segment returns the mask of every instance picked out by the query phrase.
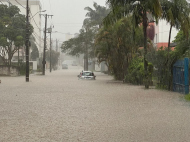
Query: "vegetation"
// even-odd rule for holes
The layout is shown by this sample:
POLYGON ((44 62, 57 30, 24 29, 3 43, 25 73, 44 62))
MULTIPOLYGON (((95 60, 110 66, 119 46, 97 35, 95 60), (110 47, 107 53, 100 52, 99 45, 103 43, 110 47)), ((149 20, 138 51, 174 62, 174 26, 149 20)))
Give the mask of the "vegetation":
POLYGON ((190 12, 187 1, 185 0, 161 0, 162 9, 163 13, 162 15, 162 19, 165 19, 170 25, 169 37, 168 42, 168 48, 170 48, 170 43, 172 27, 175 27, 177 29, 181 29, 184 33, 185 35, 189 35, 188 30, 190 27, 190 23, 189 14, 190 12))
MULTIPOLYGON (((161 15, 161 6, 159 0, 153 0, 155 1, 150 0, 142 1, 131 0, 127 1, 117 0, 108 0, 109 5, 110 4, 112 11, 109 16, 105 19, 105 25, 109 25, 115 23, 115 21, 124 17, 128 15, 132 15, 132 21, 135 27, 135 28, 139 26, 139 24, 142 24, 143 28, 144 41, 143 45, 144 49, 144 77, 147 81, 144 82, 147 83, 148 83, 148 62, 145 57, 146 57, 147 51, 147 32, 148 22, 151 22, 152 19, 148 18, 148 14, 149 15, 157 21, 158 21, 158 19, 161 15)), ((149 88, 149 84, 145 84, 145 88, 149 88)))
MULTIPOLYGON (((57 68, 58 61, 59 59, 60 53, 53 50, 51 50, 51 66, 55 71, 57 68)), ((49 49, 46 53, 46 60, 50 62, 50 51, 49 49)))
POLYGON ((172 85, 173 73, 172 71, 174 63, 179 59, 189 55, 189 41, 188 37, 189 33, 188 29, 190 28, 189 9, 186 0, 145 0, 138 1, 134 0, 107 0, 108 8, 102 7, 94 3, 95 10, 89 7, 84 9, 88 11, 86 15, 87 17, 84 21, 83 28, 80 32, 79 36, 66 42, 64 42, 62 47, 63 51, 73 55, 86 54, 85 56, 93 57, 93 52, 99 63, 104 61, 108 67, 109 71, 116 79, 135 84, 144 84, 145 88, 149 88, 149 85, 152 84, 152 77, 157 78, 158 86, 161 88, 172 90, 172 85), (152 42, 154 38, 155 32, 153 22, 158 23, 160 19, 166 20, 170 25, 168 43, 168 47, 163 47, 159 49, 155 49, 152 42), (171 31, 173 27, 180 30, 174 42, 178 44, 175 49, 171 49, 170 45, 171 31), (92 30, 91 34, 86 32, 92 30), (88 41, 88 46, 85 46, 87 42, 88 41))
POLYGON ((127 17, 118 21, 112 26, 105 27, 101 28, 95 39, 96 47, 96 53, 95 51, 99 63, 103 61, 105 61, 106 62, 110 72, 115 76, 115 79, 122 80, 125 78, 129 64, 133 58, 136 54, 140 45, 142 45, 143 41, 142 36, 142 28, 136 28, 134 34, 134 27, 131 21, 131 18, 127 17))
MULTIPOLYGON (((25 28, 26 24, 26 19, 24 15, 19 14, 20 11, 19 8, 13 5, 8 7, 9 6, 1 4, 0 7, 0 57, 3 62, 3 64, 8 66, 10 71, 10 66, 12 65, 11 61, 14 54, 21 48, 23 48, 25 39, 26 32, 25 28)), ((29 29, 29 35, 31 35, 33 31, 33 28, 30 24, 29 29)), ((19 57, 19 54, 18 55, 19 57)))
MULTIPOLYGON (((2 5, 1 3, 0 8, 0 46, 1 52, 0 56, 5 64, 10 66, 11 64, 11 60, 15 52, 18 51, 19 48, 24 45, 25 37, 26 33, 25 28, 23 28, 26 24, 25 19, 26 19, 24 15, 19 14, 19 8, 13 5, 9 7, 6 5, 2 5), (9 56, 6 56, 7 55, 9 56), (9 58, 6 58, 7 57, 9 58)), ((31 35, 33 30, 32 26, 30 26, 30 32, 29 34, 31 35)))
POLYGON ((172 90, 173 74, 173 66, 176 61, 182 58, 190 56, 189 55, 189 47, 190 43, 183 32, 184 31, 180 31, 177 35, 175 40, 173 41, 178 44, 177 45, 174 50, 169 50, 169 52, 167 48, 161 48, 158 50, 153 50, 147 54, 147 60, 153 64, 156 70, 154 72, 154 76, 157 77, 158 85, 159 88, 165 89, 172 90))
POLYGON ((84 20, 82 28, 79 33, 78 37, 73 38, 68 41, 64 42, 62 45, 62 51, 74 56, 79 56, 82 54, 84 54, 85 63, 84 66, 84 70, 88 70, 88 62, 89 58, 94 59, 95 57, 95 52, 94 54, 95 48, 94 43, 95 35, 96 35, 98 30, 102 25, 103 18, 107 15, 109 11, 105 7, 98 5, 96 4, 98 3, 94 3, 94 9, 87 7, 84 9, 88 11, 86 15, 87 18, 84 20))
POLYGON ((186 94, 188 95, 185 95, 185 100, 190 101, 190 94, 186 94))

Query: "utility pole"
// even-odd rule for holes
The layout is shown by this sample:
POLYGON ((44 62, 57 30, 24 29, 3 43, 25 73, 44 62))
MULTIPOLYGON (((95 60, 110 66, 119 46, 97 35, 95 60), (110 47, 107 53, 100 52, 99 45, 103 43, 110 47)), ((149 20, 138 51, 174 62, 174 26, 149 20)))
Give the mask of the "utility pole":
POLYGON ((56 38, 56 52, 58 52, 58 40, 56 38))
MULTIPOLYGON (((50 17, 48 16, 52 17, 54 15, 49 15, 45 14, 45 23, 44 36, 44 45, 43 58, 42 65, 43 63, 43 75, 45 75, 45 67, 46 61, 45 60, 46 56, 46 52, 45 54, 47 48, 46 45, 46 40, 47 26, 47 17, 50 17)), ((42 13, 41 15, 43 15, 42 13)))
POLYGON ((56 39, 56 52, 59 52, 60 54, 58 61, 58 66, 60 66, 61 62, 61 55, 60 51, 58 47, 58 43, 59 41, 60 40, 56 39))
POLYGON ((47 14, 45 14, 45 23, 44 36, 44 45, 43 58, 42 65, 43 63, 43 75, 45 75, 45 66, 46 62, 45 59, 46 45, 46 37, 47 23, 47 14))
POLYGON ((52 62, 51 64, 52 59, 51 58, 52 54, 51 50, 52 52, 52 44, 51 37, 52 29, 51 26, 48 30, 48 31, 50 34, 50 72, 51 74, 52 66, 52 62))
POLYGON ((29 5, 28 0, 27 0, 26 15, 26 43, 25 41, 26 49, 26 82, 29 82, 29 5))

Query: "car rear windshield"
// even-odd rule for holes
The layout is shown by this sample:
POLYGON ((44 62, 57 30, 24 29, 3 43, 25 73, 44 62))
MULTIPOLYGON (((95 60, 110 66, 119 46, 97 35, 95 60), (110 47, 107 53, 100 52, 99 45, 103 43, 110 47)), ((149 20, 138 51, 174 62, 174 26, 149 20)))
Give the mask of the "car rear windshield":
POLYGON ((91 76, 95 75, 91 72, 83 72, 83 74, 81 75, 86 76, 91 76))

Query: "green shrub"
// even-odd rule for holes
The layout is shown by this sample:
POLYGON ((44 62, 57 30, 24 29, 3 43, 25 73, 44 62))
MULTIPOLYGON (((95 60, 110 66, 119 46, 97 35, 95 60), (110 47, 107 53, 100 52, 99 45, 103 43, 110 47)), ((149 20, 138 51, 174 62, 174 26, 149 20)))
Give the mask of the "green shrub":
MULTIPOLYGON (((128 73, 125 77, 125 82, 129 82, 129 83, 141 85, 144 84, 145 80, 144 82, 144 65, 143 58, 141 57, 137 57, 135 58, 134 58, 129 66, 128 73)), ((148 74, 149 80, 147 81, 151 82, 152 81, 153 65, 150 63, 148 63, 148 74)))
POLYGON ((26 73, 26 64, 23 62, 20 63, 20 69, 19 67, 20 73, 20 75, 25 75, 26 73))
POLYGON ((188 95, 185 95, 185 100, 190 101, 190 94, 186 94, 188 95))

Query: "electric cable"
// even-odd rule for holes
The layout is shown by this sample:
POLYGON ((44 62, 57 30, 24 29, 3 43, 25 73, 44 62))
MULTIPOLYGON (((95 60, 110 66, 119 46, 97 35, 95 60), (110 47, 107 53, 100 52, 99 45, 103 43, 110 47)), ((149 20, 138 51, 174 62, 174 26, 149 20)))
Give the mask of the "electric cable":
MULTIPOLYGON (((38 45, 40 48, 41 46, 35 39, 34 43, 35 41, 36 45, 38 45)), ((37 38, 36 36, 37 36, 34 32, 32 35, 37 38)))
POLYGON ((40 30, 42 28, 39 28, 39 27, 34 19, 33 15, 32 14, 30 10, 30 13, 35 24, 40 30))
POLYGON ((19 5, 26 9, 26 7, 25 7, 16 0, 15 0, 19 5))
POLYGON ((9 1, 11 0, 7 0, 8 3, 12 5, 14 5, 9 1))

